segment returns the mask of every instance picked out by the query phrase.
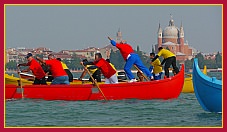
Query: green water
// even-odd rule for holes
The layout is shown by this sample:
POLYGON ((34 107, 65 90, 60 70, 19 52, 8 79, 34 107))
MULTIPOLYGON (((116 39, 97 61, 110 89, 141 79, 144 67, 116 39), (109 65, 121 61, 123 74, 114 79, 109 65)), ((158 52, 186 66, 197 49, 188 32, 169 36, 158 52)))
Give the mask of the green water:
POLYGON ((14 127, 25 126, 29 127, 33 126, 37 127, 41 126, 50 127, 60 126, 65 127, 99 127, 97 126, 106 127, 106 126, 113 127, 159 127, 201 127, 222 126, 222 114, 206 112, 202 109, 197 100, 194 94, 183 94, 182 92, 178 99, 168 100, 135 100, 103 101, 54 101, 34 100, 30 99, 12 100, 6 101, 6 108, 5 121, 6 127, 14 127))
MULTIPOLYGON (((34 100, 30 99, 12 100, 6 101, 5 123, 6 127, 44 127, 53 127, 57 126, 62 127, 131 127, 211 127, 215 126, 222 127, 222 114, 212 113, 204 111, 198 102, 196 98, 194 93, 181 93, 178 99, 168 100, 135 100, 103 101, 56 101, 34 100)), ((209 76, 215 76, 219 79, 221 79, 222 73, 208 73, 209 76)), ((73 75, 76 77, 80 76, 80 72, 73 75)))

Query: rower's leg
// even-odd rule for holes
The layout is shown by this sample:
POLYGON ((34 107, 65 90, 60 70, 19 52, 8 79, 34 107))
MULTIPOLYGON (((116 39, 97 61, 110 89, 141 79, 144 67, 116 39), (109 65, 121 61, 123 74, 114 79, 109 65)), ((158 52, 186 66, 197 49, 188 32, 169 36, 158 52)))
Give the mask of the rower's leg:
POLYGON ((134 64, 144 73, 145 73, 147 77, 151 78, 152 75, 148 68, 145 66, 144 65, 138 55, 135 55, 136 60, 134 64))
POLYGON ((134 79, 135 79, 135 78, 131 71, 131 67, 132 67, 135 61, 135 60, 133 56, 130 56, 127 60, 125 66, 124 65, 124 70, 126 73, 129 79, 129 80, 134 79))
POLYGON ((179 70, 177 66, 176 65, 176 57, 173 57, 172 66, 176 74, 179 73, 179 70))
POLYGON ((166 77, 169 78, 169 68, 172 63, 172 58, 170 57, 171 58, 167 58, 165 64, 164 68, 165 74, 166 77))

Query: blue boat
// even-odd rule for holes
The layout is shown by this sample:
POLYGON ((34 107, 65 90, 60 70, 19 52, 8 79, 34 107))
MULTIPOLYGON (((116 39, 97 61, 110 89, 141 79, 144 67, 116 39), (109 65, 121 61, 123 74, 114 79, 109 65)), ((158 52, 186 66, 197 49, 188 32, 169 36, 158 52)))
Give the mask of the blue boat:
POLYGON ((193 70, 193 81, 194 91, 196 96, 199 103, 205 111, 214 112, 218 113, 222 112, 222 81, 216 79, 216 77, 210 77, 201 72, 201 71, 198 65, 198 59, 196 58, 194 59, 193 70))

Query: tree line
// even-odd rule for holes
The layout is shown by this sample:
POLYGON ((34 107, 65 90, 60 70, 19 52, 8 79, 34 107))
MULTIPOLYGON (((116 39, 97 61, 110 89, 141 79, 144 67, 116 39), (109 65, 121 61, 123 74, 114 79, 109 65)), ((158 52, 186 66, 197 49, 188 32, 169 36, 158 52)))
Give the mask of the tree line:
MULTIPOLYGON (((210 59, 205 59, 203 55, 201 54, 203 53, 199 53, 194 57, 197 58, 198 58, 198 63, 200 68, 201 68, 205 67, 203 66, 206 65, 208 69, 213 69, 222 68, 222 57, 219 52, 215 55, 215 59, 212 59, 208 58, 210 59)), ((185 68, 188 69, 192 69, 192 65, 193 65, 194 58, 190 60, 187 60, 183 63, 185 63, 185 68)))

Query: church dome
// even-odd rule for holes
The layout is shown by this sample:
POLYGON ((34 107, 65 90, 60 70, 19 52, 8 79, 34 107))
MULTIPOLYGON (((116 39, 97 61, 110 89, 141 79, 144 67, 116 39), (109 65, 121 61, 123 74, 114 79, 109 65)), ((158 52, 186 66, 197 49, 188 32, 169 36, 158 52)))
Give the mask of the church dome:
POLYGON ((177 38, 178 36, 178 29, 174 26, 169 26, 165 28, 163 32, 163 38, 177 38))
POLYGON ((171 14, 171 18, 169 22, 169 26, 164 29, 163 34, 163 38, 177 38, 178 37, 178 33, 179 29, 174 25, 174 21, 172 17, 172 16, 171 14))

